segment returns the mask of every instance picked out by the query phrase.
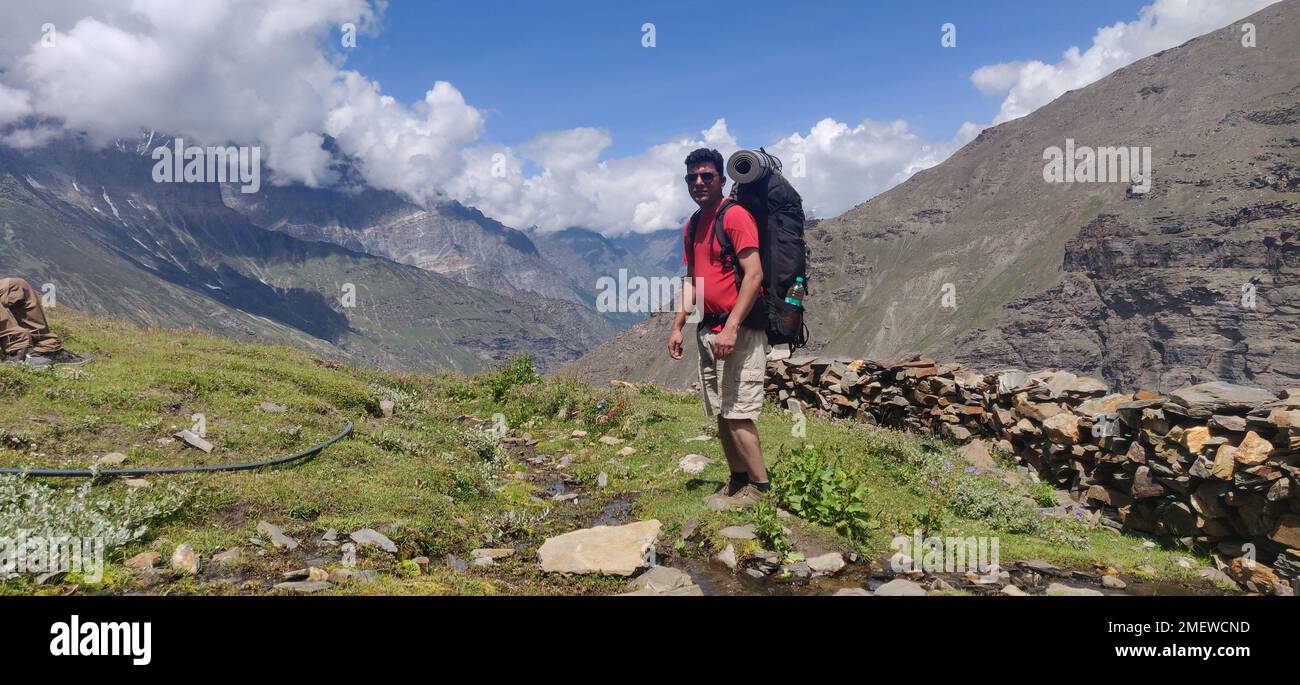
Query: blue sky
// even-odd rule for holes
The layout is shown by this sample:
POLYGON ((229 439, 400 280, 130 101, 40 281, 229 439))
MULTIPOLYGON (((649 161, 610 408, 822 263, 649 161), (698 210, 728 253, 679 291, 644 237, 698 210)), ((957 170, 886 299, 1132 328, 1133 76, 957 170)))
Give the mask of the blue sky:
POLYGON ((552 230, 578 225, 611 234, 676 227, 695 208, 681 184, 682 160, 693 147, 765 147, 787 160, 806 160, 806 176, 796 184, 811 215, 834 216, 940 163, 985 128, 1027 115, 1065 92, 1087 85, 1130 63, 1246 17, 1274 0, 1155 0, 758 3, 717 0, 645 3, 585 0, 540 2, 373 0, 188 0, 181 2, 62 0, 56 3, 0 3, 0 145, 32 148, 73 130, 102 145, 150 130, 175 132, 195 141, 258 143, 273 184, 334 185, 341 180, 323 142, 330 137, 371 187, 395 191, 420 204, 455 199, 513 227, 552 230), (340 27, 350 22, 366 28, 354 49, 339 45, 340 27), (957 47, 941 47, 942 24, 956 24, 957 47), (642 25, 654 23, 656 47, 642 47, 642 25), (47 45, 46 25, 57 27, 57 42, 47 45))
POLYGON ((1094 0, 1087 2, 1002 1, 754 3, 702 0, 695 2, 423 2, 396 0, 387 8, 379 37, 360 36, 347 64, 380 83, 385 93, 407 103, 419 100, 435 80, 450 80, 487 117, 483 142, 518 145, 540 132, 589 126, 607 129, 614 140, 601 157, 627 156, 680 134, 698 132, 723 116, 740 144, 762 144, 807 128, 827 115, 843 122, 904 119, 926 138, 950 138, 964 121, 990 122, 1003 98, 979 93, 970 83, 970 74, 981 65, 1034 59, 1053 64, 1069 46, 1088 47, 1098 27, 1137 18, 1142 0, 1094 0), (947 21, 957 25, 957 48, 940 47, 940 26, 947 21), (648 21, 656 24, 657 47, 641 47, 641 25, 648 21), (756 78, 777 97, 757 101, 746 80, 756 78), (744 53, 744 45, 762 46, 749 62, 740 64, 729 56, 744 53))

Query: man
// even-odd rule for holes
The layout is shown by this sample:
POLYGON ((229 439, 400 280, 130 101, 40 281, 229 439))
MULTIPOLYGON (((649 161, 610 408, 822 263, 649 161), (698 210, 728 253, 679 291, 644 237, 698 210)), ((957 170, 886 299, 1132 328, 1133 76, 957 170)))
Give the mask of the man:
POLYGON ((87 357, 78 356, 64 349, 61 340, 49 330, 39 295, 26 280, 19 278, 0 278, 0 346, 3 350, 5 363, 16 363, 38 368, 59 364, 77 365, 91 360, 87 357))
POLYGON ((761 499, 770 487, 755 421, 763 405, 763 389, 768 348, 765 329, 742 325, 760 295, 763 275, 759 253, 758 230, 753 216, 739 204, 731 204, 723 215, 723 227, 738 259, 735 268, 724 264, 721 246, 714 234, 716 214, 723 202, 724 166, 722 155, 716 150, 700 148, 690 153, 686 159, 686 180, 691 197, 701 207, 692 244, 690 220, 685 227, 684 258, 687 270, 680 307, 674 318, 668 344, 669 355, 674 361, 683 358, 683 329, 689 305, 697 300, 694 290, 697 280, 702 289, 703 317, 696 330, 701 397, 706 415, 717 418, 720 439, 731 471, 730 481, 704 500, 709 509, 722 510, 749 507, 761 499))

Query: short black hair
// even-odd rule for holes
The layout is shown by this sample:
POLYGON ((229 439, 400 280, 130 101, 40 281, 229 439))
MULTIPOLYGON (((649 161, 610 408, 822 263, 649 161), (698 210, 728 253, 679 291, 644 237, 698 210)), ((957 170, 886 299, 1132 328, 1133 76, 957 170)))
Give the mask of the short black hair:
POLYGON ((693 151, 686 157, 685 164, 688 171, 694 166, 704 163, 712 163, 720 176, 725 173, 725 167, 722 155, 716 149, 700 148, 693 151))

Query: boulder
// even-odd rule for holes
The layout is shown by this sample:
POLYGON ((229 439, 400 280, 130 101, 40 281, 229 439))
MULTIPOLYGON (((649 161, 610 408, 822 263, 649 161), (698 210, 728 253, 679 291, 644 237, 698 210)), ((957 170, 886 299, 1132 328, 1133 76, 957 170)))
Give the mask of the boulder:
POLYGON ((1210 439, 1211 437, 1209 428, 1205 426, 1193 426, 1184 431, 1181 442, 1187 449, 1193 455, 1199 454, 1201 450, 1210 439))
POLYGON ((647 556, 660 532, 661 524, 658 520, 652 519, 618 526, 597 526, 593 528, 577 530, 547 539, 538 551, 542 569, 547 572, 583 574, 588 573, 598 573, 628 576, 646 564, 647 556))
POLYGON ((1142 499, 1162 496, 1166 492, 1164 487, 1157 482, 1152 475, 1149 467, 1145 466, 1139 466, 1134 475, 1131 491, 1133 499, 1142 499))
POLYGON ((1262 464, 1273 450, 1272 444, 1260 436, 1254 431, 1248 431, 1242 441, 1237 447, 1233 456, 1237 463, 1247 466, 1252 466, 1262 464))
POLYGON ((834 552, 824 554, 807 559, 806 563, 813 572, 829 575, 839 572, 846 564, 841 554, 834 552))
POLYGON ((988 443, 982 440, 975 440, 964 445, 957 450, 957 454, 962 457, 968 462, 983 472, 993 471, 997 469, 997 465, 991 454, 988 443))
POLYGON ((125 562, 125 566, 133 571, 138 570, 153 569, 155 563, 161 556, 159 552, 153 551, 147 551, 136 555, 125 562))
POLYGON ((1075 415, 1063 412, 1051 416, 1044 420, 1042 429, 1045 436, 1054 443, 1062 445, 1072 445, 1078 443, 1080 438, 1078 426, 1079 420, 1075 415))
POLYGON ((197 575, 199 568, 199 563, 198 556, 188 543, 183 543, 175 548, 170 560, 170 565, 173 570, 184 575, 197 575))
POLYGON ((1300 516, 1292 515, 1284 515, 1279 518, 1275 526, 1269 535, 1269 539, 1290 548, 1300 548, 1300 516))
POLYGON ((1211 474, 1214 478, 1227 481, 1232 481, 1235 465, 1235 456, 1236 448, 1230 445, 1223 445, 1218 448, 1213 465, 1211 469, 1211 474))
POLYGON ((724 549, 713 557, 714 560, 722 564, 732 571, 736 570, 737 564, 735 550, 733 544, 728 544, 724 549))

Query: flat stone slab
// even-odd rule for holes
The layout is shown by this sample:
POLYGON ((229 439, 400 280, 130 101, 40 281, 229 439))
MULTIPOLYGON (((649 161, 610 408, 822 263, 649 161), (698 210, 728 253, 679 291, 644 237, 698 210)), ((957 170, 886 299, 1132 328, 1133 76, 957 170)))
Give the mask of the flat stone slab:
POLYGON ((349 537, 358 545, 362 547, 369 546, 374 546, 379 547, 385 551, 391 553, 397 553, 397 545, 386 536, 370 528, 364 528, 350 534, 349 537))
POLYGON ((515 549, 511 548, 479 548, 471 551, 471 556, 475 558, 489 558, 493 560, 511 556, 515 553, 515 549))
POLYGON ((645 591, 649 594, 660 594, 695 584, 689 574, 677 569, 665 566, 654 566, 641 575, 631 581, 628 586, 630 591, 635 592, 645 591))
POLYGON ((708 457, 698 454, 688 454, 680 459, 678 463, 678 468, 686 473, 694 475, 703 471, 711 461, 708 457))
POLYGON ((875 596, 923 596, 927 594, 925 589, 915 582, 905 579, 898 578, 890 581, 880 586, 875 592, 875 596))
POLYGON ((577 574, 596 573, 629 576, 646 564, 647 554, 652 548, 660 532, 661 522, 655 519, 616 526, 599 526, 574 531, 547 539, 538 550, 542 570, 548 572, 577 574))
POLYGON ((720 530, 719 534, 728 539, 735 540, 751 540, 756 539, 756 527, 752 524, 738 526, 730 526, 720 530))
POLYGON ((1275 401, 1279 398, 1273 392, 1260 388, 1245 386, 1219 381, 1215 381, 1182 388, 1169 394, 1172 402, 1187 408, 1214 412, 1251 409, 1275 401))
POLYGON ((211 453, 214 447, 214 445, 193 431, 187 429, 174 434, 174 437, 179 438, 188 445, 207 453, 211 453))
POLYGON ((334 586, 329 581, 297 581, 293 582, 284 582, 275 584, 272 589, 290 591, 302 593, 311 593, 329 589, 334 586))
POLYGON ((292 550, 296 549, 299 545, 298 541, 286 535, 280 527, 265 521, 260 521, 256 528, 257 532, 265 535, 274 548, 292 550))
POLYGON ((1102 592, 1098 590, 1085 588, 1078 588, 1058 583, 1052 583, 1046 589, 1045 594, 1049 596, 1105 596, 1102 592))

